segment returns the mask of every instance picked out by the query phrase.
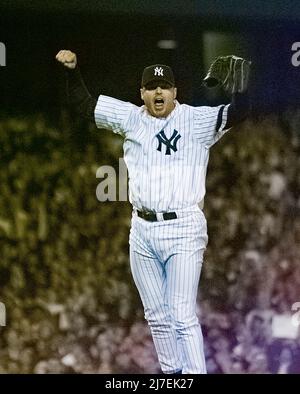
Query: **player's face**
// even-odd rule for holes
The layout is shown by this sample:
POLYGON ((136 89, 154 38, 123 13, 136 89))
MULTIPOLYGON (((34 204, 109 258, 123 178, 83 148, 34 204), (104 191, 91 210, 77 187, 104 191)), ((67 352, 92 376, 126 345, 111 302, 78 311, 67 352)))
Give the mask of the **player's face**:
POLYGON ((150 84, 145 87, 141 88, 141 97, 145 104, 149 113, 153 116, 159 118, 163 118, 168 116, 172 111, 175 107, 175 100, 177 93, 177 89, 164 82, 160 82, 158 87, 157 83, 150 84))

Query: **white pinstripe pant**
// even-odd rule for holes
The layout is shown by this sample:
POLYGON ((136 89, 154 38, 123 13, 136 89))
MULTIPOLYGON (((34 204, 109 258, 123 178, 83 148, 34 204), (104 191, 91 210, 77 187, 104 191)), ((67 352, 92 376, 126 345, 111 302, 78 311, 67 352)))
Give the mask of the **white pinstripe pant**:
POLYGON ((146 221, 133 214, 130 235, 130 258, 132 274, 143 304, 146 318, 150 327, 154 343, 162 371, 169 374, 182 370, 182 373, 193 374, 206 373, 202 332, 196 313, 196 299, 204 252, 207 242, 207 231, 206 220, 202 211, 198 210, 197 212, 189 212, 183 217, 167 221, 151 222, 146 221))

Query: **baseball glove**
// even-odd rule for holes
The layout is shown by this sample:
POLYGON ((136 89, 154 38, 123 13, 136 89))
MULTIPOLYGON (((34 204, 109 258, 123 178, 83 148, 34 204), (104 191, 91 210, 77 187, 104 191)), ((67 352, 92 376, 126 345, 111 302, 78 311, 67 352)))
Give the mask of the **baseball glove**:
POLYGON ((243 58, 232 55, 228 56, 223 56, 217 57, 210 67, 207 74, 203 80, 203 83, 208 87, 214 87, 221 84, 227 94, 242 93, 247 90, 248 86, 250 71, 251 61, 246 60, 243 58))

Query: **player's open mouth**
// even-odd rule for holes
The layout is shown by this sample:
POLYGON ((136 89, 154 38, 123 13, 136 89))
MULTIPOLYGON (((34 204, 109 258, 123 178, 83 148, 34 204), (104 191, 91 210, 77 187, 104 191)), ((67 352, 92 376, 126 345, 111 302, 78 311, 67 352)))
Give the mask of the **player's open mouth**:
POLYGON ((160 109, 158 108, 162 108, 164 104, 164 100, 162 98, 158 98, 154 100, 154 102, 155 108, 160 109))

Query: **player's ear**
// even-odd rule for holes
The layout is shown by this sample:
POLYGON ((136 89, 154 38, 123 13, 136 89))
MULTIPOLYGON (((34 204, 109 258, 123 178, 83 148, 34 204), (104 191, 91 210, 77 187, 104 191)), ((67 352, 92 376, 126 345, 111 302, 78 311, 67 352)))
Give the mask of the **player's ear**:
POLYGON ((141 99, 144 100, 144 94, 145 88, 144 87, 140 89, 141 99))
POLYGON ((176 99, 177 95, 177 89, 178 88, 174 87, 174 101, 176 99))

